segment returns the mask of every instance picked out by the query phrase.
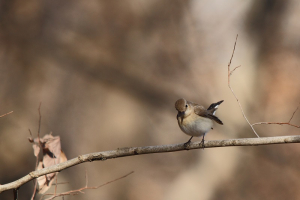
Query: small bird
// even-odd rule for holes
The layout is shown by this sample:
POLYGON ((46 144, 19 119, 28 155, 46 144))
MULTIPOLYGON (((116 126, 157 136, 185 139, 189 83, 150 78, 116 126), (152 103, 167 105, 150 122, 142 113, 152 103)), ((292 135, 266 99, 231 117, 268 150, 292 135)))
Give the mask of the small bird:
POLYGON ((194 136, 199 137, 203 136, 202 141, 202 145, 204 149, 204 138, 207 132, 208 132, 212 129, 213 125, 213 121, 217 122, 219 124, 223 125, 223 123, 219 118, 215 116, 215 113, 218 107, 223 101, 223 100, 220 101, 212 104, 206 109, 202 106, 192 102, 190 102, 184 99, 178 99, 175 104, 175 107, 178 112, 177 116, 178 124, 181 130, 186 134, 191 136, 191 138, 185 144, 186 147, 190 142, 194 136))

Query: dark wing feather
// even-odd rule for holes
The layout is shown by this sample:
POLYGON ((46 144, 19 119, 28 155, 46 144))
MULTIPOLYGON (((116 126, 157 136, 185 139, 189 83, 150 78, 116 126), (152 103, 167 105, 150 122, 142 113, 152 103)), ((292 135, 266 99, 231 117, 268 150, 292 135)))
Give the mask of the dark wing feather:
POLYGON ((223 123, 219 118, 214 115, 210 114, 208 114, 208 118, 209 118, 213 120, 219 124, 223 125, 223 123))
POLYGON ((223 123, 219 118, 212 114, 210 110, 207 110, 202 106, 195 104, 194 105, 194 110, 195 114, 199 115, 199 116, 208 118, 215 121, 216 122, 222 125, 223 125, 223 123))
POLYGON ((216 103, 211 104, 208 108, 207 110, 209 110, 213 109, 217 106, 221 104, 224 100, 222 100, 216 103))

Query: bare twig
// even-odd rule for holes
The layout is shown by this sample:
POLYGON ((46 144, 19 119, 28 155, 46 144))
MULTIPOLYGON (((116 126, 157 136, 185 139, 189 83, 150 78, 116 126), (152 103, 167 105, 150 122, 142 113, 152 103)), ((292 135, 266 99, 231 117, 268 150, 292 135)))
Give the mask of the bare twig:
POLYGON ((86 187, 88 187, 88 177, 86 169, 85 171, 85 175, 86 183, 86 187))
POLYGON ((239 100, 235 94, 232 88, 231 89, 230 81, 230 77, 236 69, 240 67, 240 66, 235 67, 233 70, 230 70, 230 67, 232 60, 234 54, 237 41, 238 37, 238 36, 237 34, 233 50, 228 66, 228 86, 235 98, 238 103, 239 106, 241 110, 243 116, 253 131, 256 135, 258 137, 260 136, 258 135, 253 127, 253 126, 249 121, 246 116, 240 103, 239 100))
POLYGON ((56 196, 57 190, 57 179, 58 173, 55 177, 55 186, 54 193, 56 196))
POLYGON ((282 125, 287 125, 292 126, 298 128, 300 128, 300 126, 294 125, 295 124, 291 124, 288 122, 259 122, 252 124, 252 126, 257 125, 264 125, 268 124, 269 125, 273 124, 282 125))
POLYGON ((29 139, 33 141, 33 137, 32 133, 30 129, 28 129, 29 133, 31 137, 31 138, 29 139))
POLYGON ((234 69, 230 71, 230 77, 236 69, 242 66, 240 65, 234 68, 234 69))
POLYGON ((299 107, 299 105, 293 113, 289 121, 288 122, 289 124, 290 122, 293 118, 299 107))
POLYGON ((14 112, 12 111, 9 112, 0 116, 0 118, 12 113, 14 112))
MULTIPOLYGON (((42 145, 40 139, 40 135, 41 119, 41 114, 40 110, 41 106, 41 102, 38 109, 39 116, 39 120, 38 131, 37 136, 38 134, 38 144, 40 147, 40 149, 42 149, 42 145)), ((34 190, 32 195, 31 200, 35 200, 34 199, 36 193, 37 187, 37 181, 39 180, 35 179, 34 184, 34 190)), ((39 153, 40 153, 39 151, 36 157, 36 163, 35 170, 37 169, 39 161, 39 153)), ((32 138, 32 134, 30 130, 30 128, 29 131, 32 138)), ((46 179, 47 181, 47 176, 46 179)))
MULTIPOLYGON (((51 173, 58 172, 81 163, 95 161, 104 161, 108 159, 138 155, 158 153, 172 152, 188 150, 195 149, 202 149, 201 141, 197 142, 193 142, 187 147, 183 144, 177 144, 156 146, 134 147, 130 147, 120 148, 116 150, 92 153, 79 156, 62 163, 31 172, 27 175, 17 180, 7 184, 0 185, 0 193, 4 191, 17 188, 30 181, 41 176, 51 173)), ((205 141, 204 144, 205 148, 223 147, 236 146, 249 146, 266 145, 275 144, 296 143, 300 143, 300 134, 295 136, 266 137, 256 138, 251 138, 235 139, 223 140, 205 141)))
POLYGON ((18 196, 19 188, 15 188, 17 189, 13 189, 14 199, 14 200, 18 200, 18 196))
POLYGON ((85 187, 75 190, 73 190, 61 193, 56 195, 56 193, 52 194, 45 194, 40 198, 41 200, 44 196, 49 195, 54 195, 50 197, 50 198, 45 199, 47 200, 51 200, 57 197, 71 195, 77 195, 81 193, 85 193, 82 191, 89 189, 97 189, 104 186, 119 180, 124 178, 132 174, 133 173, 135 172, 133 171, 129 173, 125 175, 111 181, 109 181, 101 185, 92 187, 88 187, 88 183, 87 174, 86 175, 86 183, 85 187))
MULTIPOLYGON (((40 138, 40 134, 41 124, 41 118, 42 118, 40 109, 41 107, 41 102, 40 102, 38 110, 39 116, 39 120, 38 133, 38 138, 40 138)), ((39 141, 40 143, 40 140, 39 141)))
POLYGON ((56 183, 51 184, 53 185, 60 185, 69 184, 69 182, 60 182, 56 183))
POLYGON ((294 126, 292 127, 300 128, 300 126, 296 125, 290 123, 299 107, 299 105, 293 113, 289 121, 287 122, 259 122, 252 124, 252 126, 257 125, 270 124, 285 125, 294 126))
MULTIPOLYGON (((37 179, 35 179, 34 184, 34 188, 33 193, 31 199, 32 200, 34 199, 36 193, 37 183, 37 179)), ((37 169, 39 161, 39 151, 36 157, 36 162, 35 171, 37 169)), ((29 128, 30 135, 32 135, 30 130, 29 128)))

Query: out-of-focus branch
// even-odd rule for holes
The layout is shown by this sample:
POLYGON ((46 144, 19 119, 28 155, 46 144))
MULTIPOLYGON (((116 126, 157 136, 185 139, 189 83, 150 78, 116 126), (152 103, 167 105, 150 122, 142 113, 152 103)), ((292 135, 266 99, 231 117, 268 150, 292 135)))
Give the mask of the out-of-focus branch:
MULTIPOLYGON (((50 173, 57 172, 61 171, 68 168, 85 162, 100 161, 104 161, 108 159, 138 155, 146 154, 161 153, 180 151, 187 150, 198 149, 202 149, 202 145, 201 141, 197 142, 192 142, 188 147, 183 144, 177 144, 156 146, 134 147, 130 147, 120 148, 116 150, 92 153, 79 156, 68 161, 35 171, 31 172, 27 175, 13 182, 6 184, 0 186, 0 193, 4 191, 17 188, 31 180, 50 173)), ((249 146, 266 145, 273 144, 296 143, 300 143, 300 134, 295 136, 266 137, 256 138, 250 138, 236 139, 222 140, 204 141, 205 148, 225 147, 234 146, 249 146)))
POLYGON ((9 112, 0 116, 0 118, 12 113, 14 112, 12 111, 9 112))
POLYGON ((238 103, 239 106, 241 110, 243 116, 251 128, 258 138, 259 138, 259 136, 253 127, 253 126, 249 121, 246 116, 240 103, 239 100, 235 94, 232 88, 231 89, 230 81, 230 77, 236 69, 240 67, 240 66, 235 67, 233 70, 230 70, 230 67, 232 60, 234 54, 237 41, 238 37, 238 36, 237 34, 233 50, 228 66, 228 86, 235 98, 238 103))
POLYGON ((235 67, 233 70, 230 70, 230 66, 232 61, 235 50, 236 45, 238 36, 237 34, 236 39, 234 45, 233 51, 228 65, 228 86, 230 89, 236 100, 237 101, 243 115, 243 116, 253 131, 256 135, 258 138, 259 136, 255 130, 253 126, 257 125, 261 125, 265 124, 269 125, 273 124, 282 125, 287 125, 292 126, 298 128, 300 128, 300 126, 296 125, 290 123, 294 116, 294 115, 298 109, 298 106, 296 109, 293 113, 289 121, 287 122, 259 122, 251 124, 247 118, 239 101, 239 100, 235 94, 232 88, 231 87, 230 82, 230 78, 233 73, 236 69, 240 67, 240 66, 235 67))
MULTIPOLYGON (((37 131, 38 141, 39 146, 42 150, 42 144, 40 140, 40 136, 41 122, 41 112, 40 110, 41 106, 41 102, 39 105, 38 111, 39 115, 38 132, 37 131)), ((33 193, 31 199, 32 200, 34 200, 35 194, 36 194, 37 184, 38 179, 36 179, 34 184, 34 188, 33 193)), ((35 170, 37 169, 39 161, 39 152, 40 154, 39 150, 36 156, 36 163, 35 170)), ((29 132, 32 137, 32 134, 29 128, 29 132)))
POLYGON ((292 127, 300 128, 300 126, 296 125, 290 123, 299 107, 297 107, 295 111, 293 113, 289 121, 287 122, 259 122, 252 124, 252 126, 256 125, 269 124, 285 125, 294 126, 292 127))
POLYGON ((88 183, 87 174, 86 177, 86 183, 85 187, 83 187, 79 189, 69 191, 57 194, 56 195, 56 191, 54 194, 46 194, 42 195, 41 200, 44 196, 49 195, 53 195, 45 200, 51 200, 57 197, 61 197, 71 195, 77 195, 85 192, 82 191, 89 189, 97 189, 104 186, 119 180, 124 178, 130 175, 135 172, 133 172, 133 171, 129 173, 116 179, 109 181, 101 185, 97 186, 88 187, 88 183))

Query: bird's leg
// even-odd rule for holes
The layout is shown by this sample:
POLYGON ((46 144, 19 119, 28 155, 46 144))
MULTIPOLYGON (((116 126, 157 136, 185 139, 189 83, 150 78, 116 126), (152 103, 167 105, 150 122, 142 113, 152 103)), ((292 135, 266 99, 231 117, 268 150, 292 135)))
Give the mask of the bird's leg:
POLYGON ((200 145, 202 144, 202 148, 204 151, 205 145, 204 144, 204 140, 205 134, 203 134, 203 137, 201 142, 200 145))
POLYGON ((184 142, 184 146, 187 147, 190 143, 193 137, 193 135, 185 144, 184 142))

